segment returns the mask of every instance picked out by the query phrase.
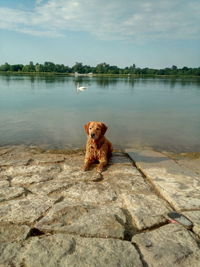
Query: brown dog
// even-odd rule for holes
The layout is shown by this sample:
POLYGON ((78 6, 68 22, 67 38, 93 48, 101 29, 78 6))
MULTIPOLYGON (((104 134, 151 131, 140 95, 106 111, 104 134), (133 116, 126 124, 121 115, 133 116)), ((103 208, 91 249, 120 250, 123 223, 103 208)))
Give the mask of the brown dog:
POLYGON ((90 165, 96 161, 100 162, 97 168, 97 171, 101 173, 102 172, 104 167, 107 165, 109 157, 111 157, 112 153, 112 145, 104 136, 105 133, 107 129, 107 127, 104 123, 100 122, 92 121, 94 122, 89 122, 85 125, 84 126, 86 132, 88 136, 86 147, 86 153, 85 157, 84 166, 83 168, 85 171, 89 169, 90 165))

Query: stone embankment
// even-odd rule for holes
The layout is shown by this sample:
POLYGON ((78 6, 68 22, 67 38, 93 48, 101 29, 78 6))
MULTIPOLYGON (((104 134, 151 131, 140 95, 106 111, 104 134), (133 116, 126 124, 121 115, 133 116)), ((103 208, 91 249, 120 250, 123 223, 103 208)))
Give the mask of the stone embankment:
POLYGON ((127 150, 126 153, 115 152, 109 164, 101 178, 97 174, 94 167, 90 172, 83 172, 81 168, 84 156, 80 150, 70 154, 64 151, 47 151, 34 147, 15 146, 17 147, 0 147, 0 266, 33 266, 37 267, 44 266, 52 267, 59 266, 100 266, 125 266, 129 267, 134 266, 165 266, 200 267, 200 158, 177 157, 149 150, 127 150), (184 215, 193 223, 192 228, 188 230, 178 223, 172 223, 167 215, 171 211, 176 211, 184 215))

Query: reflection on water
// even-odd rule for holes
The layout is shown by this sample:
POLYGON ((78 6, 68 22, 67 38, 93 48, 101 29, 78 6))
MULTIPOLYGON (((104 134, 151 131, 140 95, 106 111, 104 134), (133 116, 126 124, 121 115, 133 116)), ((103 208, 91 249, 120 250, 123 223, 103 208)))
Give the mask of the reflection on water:
POLYGON ((97 120, 104 121, 109 127, 107 135, 117 148, 150 146, 159 149, 182 151, 200 151, 200 80, 190 79, 171 79, 139 78, 89 77, 43 76, 0 75, 0 145, 21 144, 51 145, 58 147, 83 147, 86 137, 82 126, 88 121, 93 120, 97 120), (84 90, 77 94, 77 84, 88 88, 84 90))

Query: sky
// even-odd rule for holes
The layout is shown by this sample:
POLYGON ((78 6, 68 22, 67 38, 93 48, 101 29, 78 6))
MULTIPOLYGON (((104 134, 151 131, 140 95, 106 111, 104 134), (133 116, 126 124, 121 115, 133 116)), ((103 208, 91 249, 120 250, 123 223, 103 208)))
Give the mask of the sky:
POLYGON ((200 67, 200 0, 0 0, 0 64, 7 62, 11 64, 26 64, 32 61, 35 63, 42 63, 46 61, 72 66, 77 62, 93 66, 103 62, 121 67, 129 66, 135 63, 137 67, 165 68, 174 65, 181 67, 185 66, 192 67, 200 67))

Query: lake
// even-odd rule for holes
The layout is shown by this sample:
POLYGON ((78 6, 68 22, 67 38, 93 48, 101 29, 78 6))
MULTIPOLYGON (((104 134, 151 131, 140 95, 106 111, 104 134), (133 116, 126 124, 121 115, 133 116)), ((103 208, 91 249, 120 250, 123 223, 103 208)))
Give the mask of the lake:
POLYGON ((175 151, 179 152, 200 151, 200 80, 194 79, 139 78, 87 77, 45 76, 2 75, 0 77, 0 146, 20 144, 31 145, 37 145, 58 148, 82 148, 86 141, 83 125, 87 122, 92 120, 103 121, 107 124, 108 128, 106 135, 116 148, 145 147, 152 147, 159 150, 175 151), (77 82, 82 86, 88 87, 85 91, 76 91, 77 82))

